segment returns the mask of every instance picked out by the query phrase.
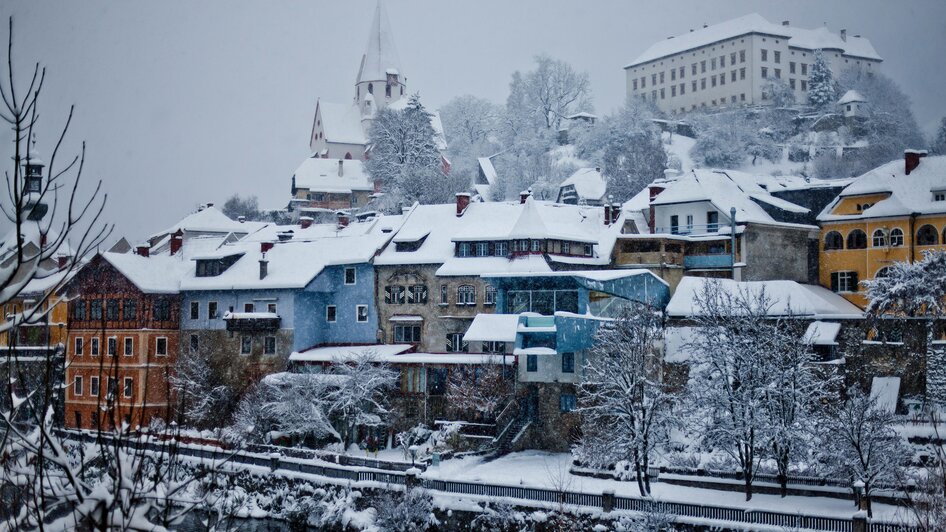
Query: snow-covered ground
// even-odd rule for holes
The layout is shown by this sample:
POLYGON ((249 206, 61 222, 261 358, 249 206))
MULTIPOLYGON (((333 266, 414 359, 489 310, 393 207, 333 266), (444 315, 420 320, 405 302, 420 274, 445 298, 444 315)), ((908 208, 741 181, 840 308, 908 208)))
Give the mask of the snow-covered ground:
MULTIPOLYGON (((486 461, 481 457, 468 457, 444 461, 439 467, 431 467, 424 473, 425 477, 449 480, 478 482, 491 484, 523 486, 592 493, 600 493, 611 489, 617 496, 639 496, 636 483, 576 476, 567 472, 572 458, 569 453, 550 453, 539 451, 526 451, 507 455, 492 461, 486 461)), ((855 512, 852 501, 832 498, 791 496, 783 498, 776 495, 754 494, 751 501, 745 501, 743 493, 704 489, 666 484, 658 482, 652 484, 654 498, 659 500, 757 509, 791 513, 800 513, 845 518, 850 518, 855 512)), ((889 521, 905 519, 902 509, 891 505, 873 504, 874 518, 889 521)))

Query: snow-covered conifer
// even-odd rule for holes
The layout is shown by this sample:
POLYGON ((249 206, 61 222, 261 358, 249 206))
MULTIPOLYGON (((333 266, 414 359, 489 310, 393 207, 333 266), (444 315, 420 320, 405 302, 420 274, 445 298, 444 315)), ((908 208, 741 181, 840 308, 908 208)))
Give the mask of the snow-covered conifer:
POLYGON ((824 109, 834 104, 837 100, 837 94, 835 81, 829 65, 827 63, 821 50, 816 50, 814 54, 814 60, 810 68, 810 72, 808 82, 808 103, 813 106, 819 109, 824 109))

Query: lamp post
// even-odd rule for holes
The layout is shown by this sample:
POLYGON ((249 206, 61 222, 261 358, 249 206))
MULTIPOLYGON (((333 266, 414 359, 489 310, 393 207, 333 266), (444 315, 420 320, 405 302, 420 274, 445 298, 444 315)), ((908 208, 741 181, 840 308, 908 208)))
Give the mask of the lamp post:
POLYGON ((852 487, 855 497, 855 505, 859 510, 863 508, 862 499, 864 491, 865 484, 862 480, 858 479, 852 483, 852 487))
POLYGON ((412 468, 415 464, 415 461, 417 453, 419 449, 420 448, 416 445, 411 445, 408 449, 411 457, 412 463, 412 468))

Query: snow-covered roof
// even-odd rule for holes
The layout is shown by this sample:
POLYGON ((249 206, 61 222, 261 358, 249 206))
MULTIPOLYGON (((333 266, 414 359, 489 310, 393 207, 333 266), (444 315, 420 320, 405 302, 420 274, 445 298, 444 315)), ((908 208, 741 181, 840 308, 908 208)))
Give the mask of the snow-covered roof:
POLYGON ((162 254, 146 257, 131 253, 122 253, 107 252, 101 253, 101 257, 114 267, 140 290, 145 293, 164 294, 179 294, 181 278, 186 270, 194 265, 186 257, 181 253, 173 255, 167 254, 162 254))
POLYGON ((401 73, 400 61, 395 47, 387 13, 379 0, 375 10, 365 52, 362 59, 356 82, 385 81, 387 74, 397 74, 401 73))
POLYGON ((215 206, 208 206, 186 216, 167 229, 155 233, 149 237, 149 241, 173 233, 180 229, 185 232, 206 233, 227 233, 246 234, 258 229, 266 224, 262 222, 241 222, 231 219, 215 206))
POLYGON ((575 113, 565 117, 568 119, 578 119, 583 118, 592 119, 596 119, 599 117, 591 113, 582 111, 582 112, 575 113))
POLYGON ((868 101, 857 91, 852 89, 846 92, 839 100, 837 103, 840 105, 856 102, 864 102, 868 101))
POLYGON ((806 331, 805 336, 806 340, 813 345, 838 345, 836 340, 840 330, 841 324, 836 322, 815 321, 810 323, 806 331))
POLYGON ((699 277, 683 276, 665 310, 669 316, 685 318, 700 315, 701 311, 696 299, 702 294, 705 286, 711 283, 719 283, 720 289, 734 295, 746 294, 750 296, 757 295, 764 290, 771 303, 767 316, 792 316, 803 317, 845 319, 856 319, 864 317, 862 311, 841 296, 821 286, 804 284, 786 280, 739 282, 728 279, 712 279, 699 277))
POLYGON ((873 377, 870 393, 870 399, 875 402, 875 405, 879 410, 890 413, 895 413, 900 387, 901 381, 900 377, 873 377))
POLYGON ((496 272, 519 274, 537 274, 550 272, 551 269, 545 259, 538 255, 528 255, 511 258, 503 257, 450 257, 437 269, 436 276, 476 276, 496 272))
POLYGON ((784 211, 802 214, 810 211, 806 208, 776 197, 770 194, 769 185, 760 186, 760 181, 765 184, 768 179, 743 172, 728 170, 695 169, 678 177, 672 181, 664 181, 662 186, 667 187, 649 203, 655 206, 706 201, 711 203, 721 212, 728 216, 731 208, 736 208, 736 222, 765 223, 779 223, 759 203, 764 203, 784 211))
POLYGON ((882 60, 868 39, 849 35, 845 39, 823 27, 807 29, 772 23, 757 13, 747 15, 678 35, 658 42, 652 45, 624 68, 629 68, 686 51, 744 35, 755 33, 778 36, 788 39, 788 46, 808 50, 829 49, 842 51, 845 55, 878 61, 882 60))
POLYGON ((575 171, 571 176, 561 183, 559 187, 561 196, 561 190, 568 186, 573 186, 578 196, 578 200, 595 201, 603 201, 605 197, 607 184, 599 169, 593 168, 582 168, 575 171))
POLYGON ((326 142, 362 145, 367 144, 367 137, 362 124, 362 117, 358 106, 352 103, 346 104, 327 102, 319 100, 317 105, 318 113, 321 118, 321 124, 326 142))
POLYGON ((479 167, 486 180, 488 185, 494 185, 498 180, 498 176, 494 166, 490 157, 479 157, 477 159, 479 167))
POLYGON ((906 216, 912 213, 929 214, 946 213, 946 201, 934 201, 934 192, 946 191, 946 156, 928 156, 920 159, 919 165, 907 176, 903 159, 898 159, 877 167, 854 179, 852 183, 843 189, 839 195, 833 202, 829 203, 818 217, 818 221, 831 221, 898 216, 906 216), (855 214, 840 215, 832 213, 840 201, 846 198, 875 194, 889 194, 885 199, 877 200, 869 207, 855 214))
POLYGON ((397 344, 383 345, 342 346, 326 346, 313 348, 299 352, 293 352, 288 359, 293 362, 331 362, 337 360, 346 360, 369 355, 383 357, 398 355, 412 349, 412 344, 397 344))
POLYGON ((350 193, 354 191, 370 191, 374 190, 373 184, 364 166, 363 162, 359 160, 327 159, 313 156, 304 160, 294 173, 296 187, 310 190, 311 192, 350 193), (342 175, 338 175, 340 166, 342 175))
POLYGON ((519 320, 519 314, 477 314, 463 338, 464 342, 475 341, 490 341, 513 342, 516 340, 517 329, 519 320))

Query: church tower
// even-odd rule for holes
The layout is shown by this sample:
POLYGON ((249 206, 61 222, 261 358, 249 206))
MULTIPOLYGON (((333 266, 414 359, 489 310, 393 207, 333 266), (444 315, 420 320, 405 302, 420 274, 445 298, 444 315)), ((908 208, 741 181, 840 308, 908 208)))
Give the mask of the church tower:
POLYGON ((366 50, 362 58, 356 82, 356 96, 355 101, 361 112, 362 117, 369 119, 379 110, 406 96, 406 78, 402 71, 389 24, 388 17, 381 0, 378 0, 373 19, 366 50))

